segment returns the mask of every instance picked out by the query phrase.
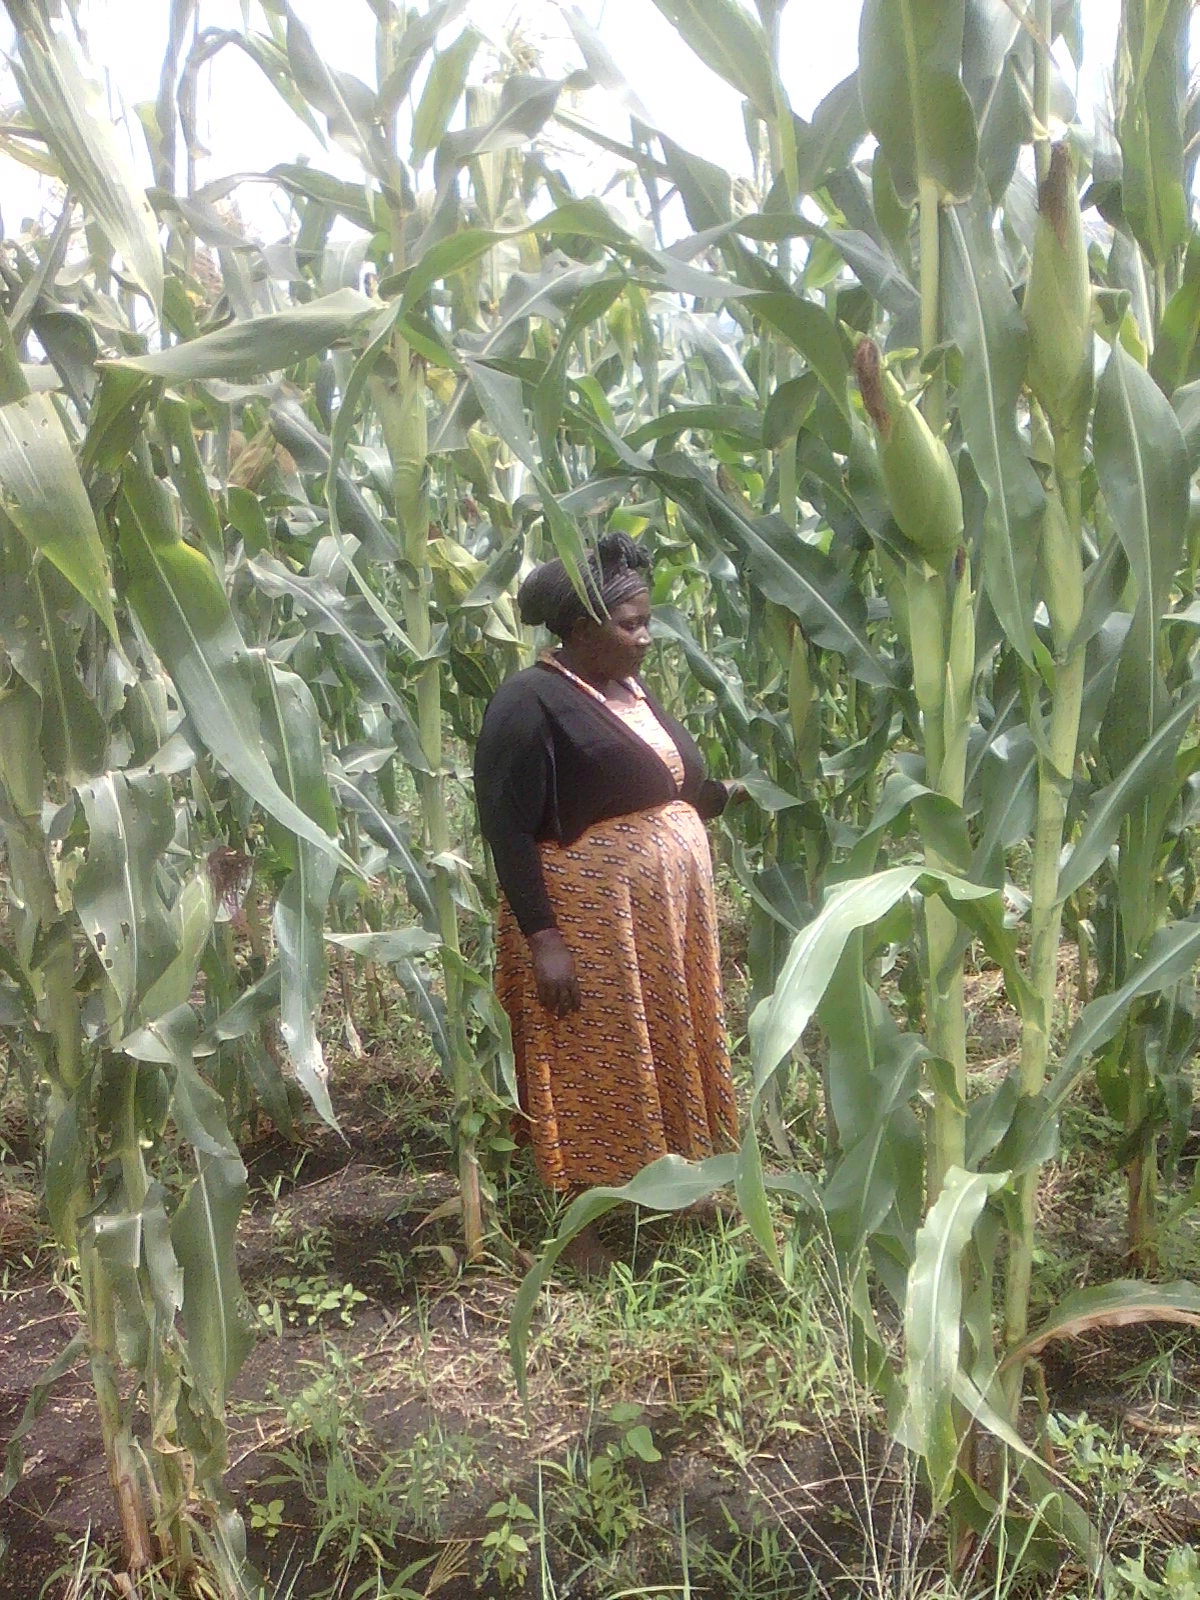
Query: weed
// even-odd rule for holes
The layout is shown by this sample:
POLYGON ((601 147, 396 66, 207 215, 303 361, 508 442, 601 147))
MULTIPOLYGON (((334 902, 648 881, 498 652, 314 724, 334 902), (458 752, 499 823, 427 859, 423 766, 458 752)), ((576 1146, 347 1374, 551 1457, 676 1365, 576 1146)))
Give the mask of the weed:
MULTIPOLYGON (((315 1273, 309 1276, 299 1275, 274 1279, 272 1286, 278 1305, 285 1308, 288 1322, 294 1325, 302 1322, 309 1328, 315 1327, 325 1318, 334 1316, 347 1328, 353 1325, 355 1307, 366 1302, 367 1296, 349 1282, 335 1283, 322 1273, 315 1273)), ((272 1311, 271 1318, 272 1325, 278 1327, 280 1319, 272 1311)))
MULTIPOLYGON (((720 1549, 705 1539, 691 1544, 690 1573, 698 1589, 722 1595, 725 1600, 798 1600, 798 1577, 779 1529, 768 1522, 760 1520, 745 1533, 722 1503, 730 1537, 729 1549, 720 1549)), ((814 1593, 811 1583, 807 1593, 814 1593)))
POLYGON ((1175 1546, 1168 1555, 1162 1570, 1161 1581, 1148 1576, 1145 1568, 1146 1552, 1144 1548, 1134 1557, 1126 1557, 1117 1570, 1115 1583, 1123 1586, 1117 1593, 1143 1600, 1200 1600, 1200 1560, 1192 1546, 1175 1546))
POLYGON ((265 1540, 269 1542, 274 1540, 283 1527, 284 1503, 282 1499, 274 1499, 265 1505, 259 1502, 251 1502, 250 1507, 250 1530, 260 1533, 265 1540))
MULTIPOLYGON (((474 1481, 476 1447, 468 1435, 446 1433, 435 1416, 428 1431, 381 1459, 368 1438, 361 1412, 362 1360, 344 1355, 330 1342, 313 1380, 300 1394, 280 1401, 294 1441, 273 1455, 278 1470, 266 1481, 273 1485, 294 1484, 311 1509, 311 1523, 319 1531, 312 1559, 331 1552, 344 1579, 364 1563, 380 1581, 400 1582, 395 1569, 395 1552, 400 1540, 414 1536, 438 1538, 441 1509, 453 1491, 474 1481)), ((378 1594, 398 1596, 404 1592, 402 1588, 380 1587, 378 1594)))
POLYGON ((557 1481, 551 1495, 551 1519, 558 1543, 569 1556, 588 1565, 599 1563, 608 1573, 616 1569, 623 1548, 642 1523, 646 1500, 637 1467, 662 1459, 638 1406, 620 1403, 609 1410, 603 1420, 616 1434, 594 1450, 589 1439, 569 1449, 563 1463, 543 1463, 543 1469, 554 1474, 557 1481))
POLYGON ((482 1556, 481 1583, 493 1572, 503 1588, 525 1586, 529 1568, 531 1524, 537 1523, 537 1514, 513 1492, 507 1499, 494 1503, 487 1513, 489 1529, 482 1542, 482 1556))

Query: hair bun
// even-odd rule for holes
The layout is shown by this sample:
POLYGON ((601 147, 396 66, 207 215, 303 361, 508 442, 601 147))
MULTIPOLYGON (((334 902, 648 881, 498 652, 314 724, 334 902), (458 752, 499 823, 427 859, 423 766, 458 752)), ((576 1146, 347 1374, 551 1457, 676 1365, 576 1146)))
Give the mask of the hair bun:
POLYGON ((651 569, 653 563, 652 558, 647 550, 622 531, 610 530, 600 536, 597 542, 597 555, 602 568, 624 566, 634 571, 651 569))
POLYGON ((528 575, 519 588, 517 602, 520 619, 525 626, 534 627, 548 625, 561 607, 561 583, 553 562, 547 562, 537 567, 528 575))

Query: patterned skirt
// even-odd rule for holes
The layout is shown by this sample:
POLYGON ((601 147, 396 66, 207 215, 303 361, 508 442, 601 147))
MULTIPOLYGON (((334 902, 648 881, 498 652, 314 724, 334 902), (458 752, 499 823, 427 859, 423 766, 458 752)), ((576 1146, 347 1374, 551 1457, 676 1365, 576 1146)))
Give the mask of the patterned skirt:
POLYGON ((711 859, 704 825, 692 806, 678 800, 655 809, 597 824, 568 848, 544 843, 540 850, 547 888, 560 930, 574 956, 583 1009, 557 1019, 538 1000, 530 953, 506 904, 500 916, 496 989, 511 1022, 521 1109, 541 1180, 556 1190, 625 1183, 648 1162, 672 1152, 697 1160, 733 1145, 737 1119, 724 1024, 711 859))

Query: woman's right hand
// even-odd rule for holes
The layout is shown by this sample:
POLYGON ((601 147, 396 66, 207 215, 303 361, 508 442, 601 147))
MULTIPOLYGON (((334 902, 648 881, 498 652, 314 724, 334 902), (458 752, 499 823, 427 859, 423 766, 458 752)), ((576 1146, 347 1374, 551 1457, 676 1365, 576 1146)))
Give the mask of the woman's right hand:
POLYGON ((573 956, 558 928, 549 928, 530 935, 528 941, 532 957, 539 1000, 554 1016, 561 1018, 581 1008, 581 997, 573 956))

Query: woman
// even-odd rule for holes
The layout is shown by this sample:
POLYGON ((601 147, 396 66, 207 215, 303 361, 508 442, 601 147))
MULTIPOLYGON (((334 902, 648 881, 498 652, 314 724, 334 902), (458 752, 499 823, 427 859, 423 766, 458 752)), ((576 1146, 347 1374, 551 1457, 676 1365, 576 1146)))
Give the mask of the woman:
MULTIPOLYGON (((696 744, 644 689, 635 675, 650 645, 649 556, 623 534, 604 535, 585 577, 596 617, 590 615, 560 560, 547 562, 526 578, 517 598, 524 623, 545 626, 561 641, 558 649, 503 684, 488 706, 476 752, 475 782, 482 829, 491 847, 503 895, 495 988, 511 1020, 519 1090, 540 1177, 562 1192, 625 1182, 649 1162, 671 1151, 697 1160, 734 1141, 736 1113, 723 1018, 711 858, 703 823, 724 811, 727 786, 707 778, 696 744)), ((603 1259, 591 1234, 574 1254, 578 1264, 597 1267, 603 1259)))

